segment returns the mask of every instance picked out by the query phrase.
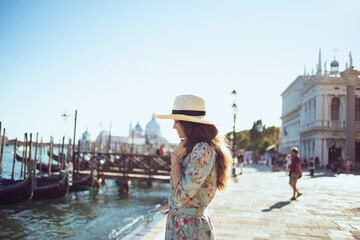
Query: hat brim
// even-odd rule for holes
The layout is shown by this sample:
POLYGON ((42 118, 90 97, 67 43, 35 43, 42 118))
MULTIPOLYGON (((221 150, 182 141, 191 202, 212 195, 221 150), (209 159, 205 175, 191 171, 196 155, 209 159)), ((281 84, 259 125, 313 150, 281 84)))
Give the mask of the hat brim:
POLYGON ((291 151, 296 150, 294 151, 299 152, 299 149, 297 147, 293 147, 292 146, 291 151))
POLYGON ((201 117, 197 117, 185 115, 179 114, 163 115, 159 115, 153 114, 153 117, 160 119, 170 119, 184 121, 198 123, 211 125, 215 125, 215 124, 208 121, 201 117))

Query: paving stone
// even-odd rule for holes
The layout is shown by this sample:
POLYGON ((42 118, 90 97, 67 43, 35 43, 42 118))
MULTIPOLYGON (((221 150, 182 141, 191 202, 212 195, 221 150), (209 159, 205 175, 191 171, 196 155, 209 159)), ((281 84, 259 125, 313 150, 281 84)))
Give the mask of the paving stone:
MULTIPOLYGON (((217 239, 284 239, 288 240, 295 239, 360 239, 360 175, 343 175, 333 177, 333 174, 328 171, 317 171, 314 178, 310 178, 308 172, 304 171, 303 178, 298 181, 298 189, 304 194, 295 201, 289 201, 292 191, 288 183, 288 177, 284 177, 284 172, 272 172, 264 166, 253 166, 249 165, 244 168, 243 174, 234 181, 230 180, 228 189, 224 192, 218 192, 209 207, 209 213, 214 227, 217 239)), ((163 232, 165 221, 163 220, 151 229, 146 230, 152 233, 147 238, 145 232, 143 239, 164 239, 163 232)))

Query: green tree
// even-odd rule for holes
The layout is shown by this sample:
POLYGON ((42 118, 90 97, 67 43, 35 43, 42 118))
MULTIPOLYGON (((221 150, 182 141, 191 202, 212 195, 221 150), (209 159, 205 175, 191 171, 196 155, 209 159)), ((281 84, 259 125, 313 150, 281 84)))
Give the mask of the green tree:
POLYGON ((262 124, 262 120, 261 119, 254 122, 253 125, 252 129, 250 129, 250 146, 253 150, 258 149, 258 147, 262 139, 262 135, 263 129, 264 128, 262 124))
POLYGON ((250 146, 250 134, 249 130, 245 130, 236 133, 236 145, 238 149, 244 149, 248 150, 250 146))
MULTIPOLYGON (((262 120, 261 119, 254 122, 252 128, 249 130, 245 130, 236 132, 236 148, 239 149, 251 150, 259 152, 260 154, 264 154, 267 148, 272 145, 276 143, 279 138, 280 127, 273 126, 266 128, 266 126, 262 124, 262 120)), ((229 137, 231 133, 227 133, 228 137, 229 137)))

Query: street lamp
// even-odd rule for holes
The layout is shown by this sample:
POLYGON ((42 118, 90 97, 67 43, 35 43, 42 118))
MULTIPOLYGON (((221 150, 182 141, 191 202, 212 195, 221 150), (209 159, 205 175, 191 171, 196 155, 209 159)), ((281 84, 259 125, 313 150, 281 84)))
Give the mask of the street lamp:
POLYGON ((235 104, 237 92, 234 89, 231 94, 234 96, 233 105, 232 103, 233 115, 234 120, 233 127, 233 136, 232 151, 233 155, 232 172, 232 177, 236 177, 235 166, 234 160, 236 155, 235 152, 236 135, 235 128, 236 118, 238 110, 236 103, 235 104))

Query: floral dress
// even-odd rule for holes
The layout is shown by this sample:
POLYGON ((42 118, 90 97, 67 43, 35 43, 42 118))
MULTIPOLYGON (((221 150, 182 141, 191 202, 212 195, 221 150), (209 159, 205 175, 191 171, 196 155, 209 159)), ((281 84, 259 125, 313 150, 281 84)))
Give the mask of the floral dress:
POLYGON ((170 190, 169 199, 169 212, 167 217, 165 237, 166 240, 215 239, 213 228, 210 219, 206 213, 206 208, 214 197, 216 190, 216 179, 215 152, 206 142, 201 142, 195 145, 191 153, 186 156, 181 163, 182 177, 178 185, 174 188, 173 185, 173 179, 170 177, 170 183, 172 187, 170 190))

